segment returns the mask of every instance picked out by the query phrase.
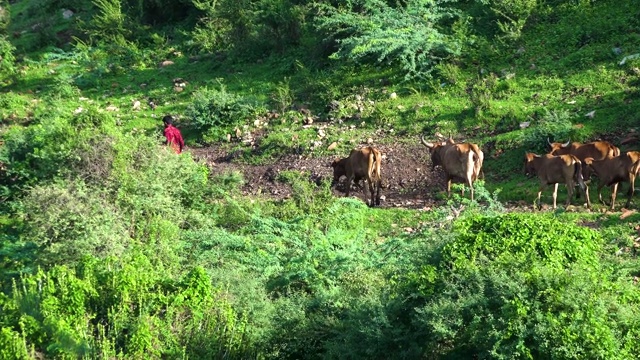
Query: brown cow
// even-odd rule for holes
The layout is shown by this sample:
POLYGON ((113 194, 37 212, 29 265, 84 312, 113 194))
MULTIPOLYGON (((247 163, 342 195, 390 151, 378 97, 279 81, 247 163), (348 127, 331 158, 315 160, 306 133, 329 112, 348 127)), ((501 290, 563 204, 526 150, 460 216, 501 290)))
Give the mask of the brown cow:
MULTIPOLYGON (((439 165, 444 169, 447 181, 447 192, 450 197, 451 191, 451 183, 454 178, 462 179, 470 187, 471 197, 472 201, 474 198, 474 193, 473 182, 480 176, 482 169, 481 170, 484 157, 483 153, 476 144, 468 143, 456 144, 451 137, 446 141, 439 143, 429 143, 421 136, 421 141, 429 150, 432 161, 432 167, 439 165)), ((461 193, 464 197, 464 186, 461 193)))
POLYGON ((601 190, 605 186, 609 186, 612 188, 610 209, 614 210, 617 189, 620 182, 629 182, 628 198, 625 207, 628 208, 634 193, 635 179, 640 169, 640 152, 636 151, 630 151, 614 157, 597 160, 590 158, 585 159, 587 174, 595 173, 599 177, 598 192, 598 196, 601 203, 607 205, 602 198, 601 190))
POLYGON ((572 143, 569 141, 565 143, 557 143, 559 142, 552 143, 547 139, 549 145, 551 149, 549 153, 553 155, 559 155, 570 154, 576 156, 581 161, 589 157, 599 160, 607 157, 620 156, 620 149, 607 141, 596 141, 584 144, 577 142, 572 143))
MULTIPOLYGON (((582 165, 579 159, 572 155, 566 155, 554 156, 549 154, 543 155, 537 155, 533 153, 525 153, 525 175, 531 176, 537 175, 540 180, 540 186, 537 196, 538 208, 542 208, 540 200, 542 191, 550 184, 554 184, 553 199, 553 209, 556 209, 557 192, 559 183, 565 183, 568 191, 567 200, 567 206, 571 204, 571 198, 573 194, 576 181, 582 190, 586 191, 586 186, 583 180, 582 171, 582 165)), ((587 199, 587 204, 590 205, 588 193, 584 193, 587 199)))
MULTIPOLYGON (((547 141, 550 147, 549 153, 553 155, 561 155, 570 154, 576 156, 582 163, 586 158, 590 157, 597 160, 620 155, 620 149, 606 141, 597 141, 583 144, 578 142, 571 142, 570 140, 565 143, 561 143, 557 142, 551 143, 547 137, 547 141)), ((583 166, 583 177, 586 182, 587 186, 586 192, 588 193, 589 176, 585 172, 586 167, 583 166)), ((580 192, 576 192, 576 199, 580 198, 580 192)))
MULTIPOLYGON (((353 149, 348 158, 337 159, 330 165, 333 167, 334 177, 332 184, 333 187, 344 174, 347 178, 346 191, 346 196, 349 196, 350 189, 352 181, 357 185, 363 179, 368 182, 371 199, 369 206, 380 205, 381 173, 381 164, 382 154, 375 148, 370 146, 359 149, 353 149)), ((365 202, 367 202, 367 194, 364 190, 365 198, 365 202)))

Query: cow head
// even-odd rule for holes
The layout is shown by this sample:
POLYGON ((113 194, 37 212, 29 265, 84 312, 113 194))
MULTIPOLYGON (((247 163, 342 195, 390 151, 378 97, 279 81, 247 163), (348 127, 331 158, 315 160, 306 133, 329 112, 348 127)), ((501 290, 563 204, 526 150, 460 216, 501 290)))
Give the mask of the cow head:
POLYGON ((595 171, 592 165, 594 161, 594 158, 590 157, 586 157, 582 162, 583 166, 583 178, 588 180, 595 171))
POLYGON ((533 165, 533 159, 540 156, 533 153, 525 153, 524 164, 524 172, 525 176, 530 177, 534 176, 536 174, 535 169, 533 165))
POLYGON ((339 180, 341 176, 346 175, 346 163, 348 159, 348 158, 336 158, 331 164, 332 169, 333 167, 333 175, 332 186, 333 186, 338 183, 338 179, 339 180))
POLYGON ((549 139, 547 137, 547 141, 550 147, 550 149, 549 153, 553 155, 560 155, 569 154, 570 150, 571 140, 570 140, 565 143, 561 143, 557 142, 551 143, 549 139))
POLYGON ((432 169, 439 165, 443 164, 440 154, 441 151, 444 146, 447 145, 447 142, 435 143, 431 143, 426 141, 422 135, 421 141, 424 146, 428 148, 432 162, 432 169))

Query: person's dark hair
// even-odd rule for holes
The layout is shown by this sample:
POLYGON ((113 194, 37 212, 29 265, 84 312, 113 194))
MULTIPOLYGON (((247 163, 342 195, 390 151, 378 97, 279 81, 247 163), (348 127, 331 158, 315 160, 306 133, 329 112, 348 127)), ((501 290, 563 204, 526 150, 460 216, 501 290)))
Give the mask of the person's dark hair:
POLYGON ((162 120, 164 124, 172 125, 173 123, 173 116, 169 115, 165 115, 162 120))

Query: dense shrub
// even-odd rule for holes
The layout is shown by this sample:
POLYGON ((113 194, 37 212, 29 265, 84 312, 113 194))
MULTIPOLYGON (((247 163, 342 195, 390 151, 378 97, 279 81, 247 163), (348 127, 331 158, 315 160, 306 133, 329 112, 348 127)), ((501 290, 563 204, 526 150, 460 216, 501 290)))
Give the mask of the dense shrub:
POLYGON ((12 293, 0 299, 0 306, 4 311, 0 313, 2 351, 15 348, 14 356, 35 352, 50 358, 73 358, 90 357, 105 358, 128 357, 211 358, 245 358, 255 356, 245 336, 246 322, 232 307, 225 297, 225 293, 214 285, 203 269, 195 267, 183 277, 175 277, 156 268, 143 255, 119 260, 97 261, 87 260, 76 269, 60 266, 23 277, 15 283, 12 293))
POLYGON ((599 236, 594 231, 586 227, 568 226, 549 216, 531 216, 527 214, 506 214, 501 216, 489 217, 481 216, 468 218, 458 222, 456 229, 458 235, 456 240, 446 246, 444 250, 445 259, 455 267, 466 267, 473 264, 477 256, 484 256, 492 261, 503 262, 502 257, 506 256, 508 266, 513 267, 524 266, 540 261, 546 264, 561 265, 577 262, 588 265, 594 266, 598 265, 599 236))
POLYGON ((15 48, 9 41, 7 37, 0 33, 0 85, 7 85, 10 80, 11 80, 11 76, 15 74, 15 58, 13 54, 15 50, 15 48))
POLYGON ((436 3, 411 0, 391 5, 387 1, 375 0, 352 1, 345 6, 334 7, 330 5, 322 5, 317 20, 318 29, 327 34, 327 38, 338 42, 338 51, 331 55, 336 58, 342 58, 352 61, 372 64, 381 63, 400 69, 406 74, 406 78, 423 78, 428 76, 441 59, 461 54, 461 46, 455 37, 447 34, 446 27, 442 25, 458 15, 457 11, 443 2, 436 3))
POLYGON ((260 104, 252 99, 245 98, 227 90, 222 83, 218 89, 210 89, 206 88, 199 90, 194 94, 192 103, 188 105, 185 114, 194 128, 202 132, 205 141, 220 140, 225 134, 230 133, 233 128, 241 124, 253 115, 264 112, 260 104))
POLYGON ((22 236, 24 242, 37 244, 38 250, 38 257, 37 262, 41 264, 65 264, 74 263, 85 256, 105 257, 122 255, 131 242, 128 231, 121 216, 111 202, 108 195, 95 189, 88 188, 82 183, 77 182, 68 184, 61 183, 33 187, 22 201, 21 216, 25 224, 22 236))

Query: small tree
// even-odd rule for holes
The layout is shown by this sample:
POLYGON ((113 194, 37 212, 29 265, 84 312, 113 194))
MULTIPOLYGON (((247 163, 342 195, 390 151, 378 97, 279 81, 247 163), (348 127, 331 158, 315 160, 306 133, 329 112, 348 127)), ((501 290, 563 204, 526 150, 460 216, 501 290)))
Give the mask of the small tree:
POLYGON ((0 84, 5 84, 15 72, 15 58, 13 54, 15 48, 10 42, 6 35, 6 29, 8 26, 10 20, 10 16, 8 2, 4 0, 0 0, 0 84))
POLYGON ((432 1, 418 0, 408 0, 393 6, 382 0, 359 0, 339 7, 323 4, 319 6, 319 15, 317 19, 317 27, 324 32, 327 40, 335 40, 339 49, 331 56, 336 59, 345 59, 357 62, 370 63, 384 63, 401 68, 406 73, 406 78, 427 77, 437 63, 444 58, 461 53, 461 45, 457 39, 445 32, 444 21, 458 16, 458 12, 451 7, 444 6, 451 0, 432 1))

